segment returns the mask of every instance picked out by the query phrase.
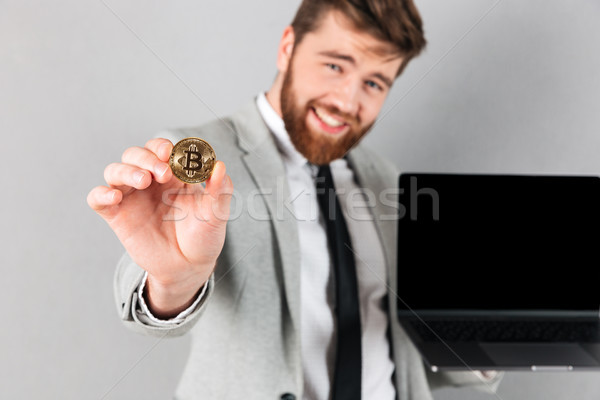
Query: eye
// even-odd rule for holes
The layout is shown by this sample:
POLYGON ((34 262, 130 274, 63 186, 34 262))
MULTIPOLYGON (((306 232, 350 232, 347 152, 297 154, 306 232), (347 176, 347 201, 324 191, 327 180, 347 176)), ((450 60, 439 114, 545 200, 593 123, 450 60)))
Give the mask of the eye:
POLYGON ((338 65, 330 63, 327 63, 326 66, 332 70, 336 71, 341 72, 341 67, 338 65))
POLYGON ((369 80, 365 82, 367 86, 368 86, 375 89, 380 91, 384 89, 381 86, 375 82, 371 80, 369 80))

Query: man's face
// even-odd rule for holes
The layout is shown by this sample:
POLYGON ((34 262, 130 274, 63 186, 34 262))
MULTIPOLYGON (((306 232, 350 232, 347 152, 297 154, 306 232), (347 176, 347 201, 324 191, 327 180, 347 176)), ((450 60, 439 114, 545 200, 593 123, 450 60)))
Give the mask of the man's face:
POLYGON ((324 19, 319 29, 305 35, 302 41, 295 47, 284 76, 281 94, 281 109, 286 128, 295 147, 313 164, 322 165, 344 156, 372 127, 394 80, 403 59, 391 51, 391 45, 352 28, 342 15, 331 11, 324 19))

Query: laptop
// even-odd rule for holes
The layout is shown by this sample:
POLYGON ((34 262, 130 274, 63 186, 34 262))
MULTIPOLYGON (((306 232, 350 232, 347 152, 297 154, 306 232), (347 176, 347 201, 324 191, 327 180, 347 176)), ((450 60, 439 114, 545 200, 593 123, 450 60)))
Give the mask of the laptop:
POLYGON ((588 176, 405 173, 399 177, 398 262, 397 302, 399 321, 422 355, 431 371, 448 370, 583 370, 600 368, 600 178, 588 176))

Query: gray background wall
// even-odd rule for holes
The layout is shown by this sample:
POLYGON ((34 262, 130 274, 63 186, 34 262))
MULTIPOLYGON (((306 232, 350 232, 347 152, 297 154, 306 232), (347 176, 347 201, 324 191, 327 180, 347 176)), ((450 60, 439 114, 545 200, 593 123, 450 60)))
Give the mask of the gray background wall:
MULTIPOLYGON (((2 141, 1 247, 0 397, 14 399, 82 399, 169 398, 184 364, 189 343, 187 337, 162 341, 128 332, 118 321, 112 296, 112 274, 122 248, 106 225, 84 203, 88 190, 102 182, 102 169, 128 146, 141 144, 164 127, 194 125, 233 111, 259 91, 268 88, 275 74, 275 51, 282 29, 290 20, 299 1, 264 0, 178 1, 104 0, 0 0, 0 129, 2 141)), ((600 51, 600 2, 596 0, 417 0, 425 21, 430 44, 425 54, 413 62, 395 87, 368 142, 404 170, 553 173, 600 173, 600 51)), ((600 393, 599 373, 508 373, 495 399, 596 399, 600 393)), ((463 389, 436 391, 436 399, 485 399, 494 397, 463 389)))

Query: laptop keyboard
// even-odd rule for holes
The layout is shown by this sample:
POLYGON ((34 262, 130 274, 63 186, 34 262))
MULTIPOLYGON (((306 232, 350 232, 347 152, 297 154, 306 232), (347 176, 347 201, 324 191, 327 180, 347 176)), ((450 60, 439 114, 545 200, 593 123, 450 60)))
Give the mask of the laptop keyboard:
POLYGON ((433 342, 441 340, 449 342, 593 342, 600 341, 600 321, 512 321, 472 320, 456 320, 427 320, 426 325, 420 321, 412 321, 411 325, 425 342, 433 342))

